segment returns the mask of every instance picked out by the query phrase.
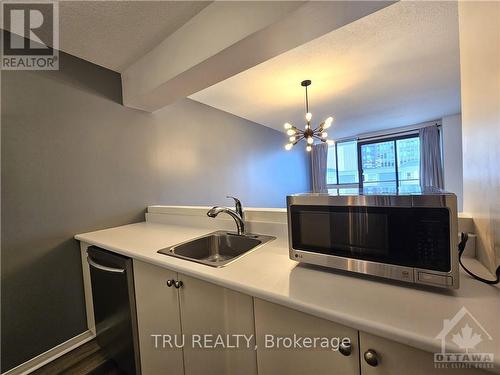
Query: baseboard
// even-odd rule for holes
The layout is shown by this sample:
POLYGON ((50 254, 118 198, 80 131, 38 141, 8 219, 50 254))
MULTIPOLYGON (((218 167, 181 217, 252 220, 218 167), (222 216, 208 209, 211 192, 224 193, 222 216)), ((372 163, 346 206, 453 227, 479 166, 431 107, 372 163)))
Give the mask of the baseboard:
POLYGON ((1 374, 2 375, 21 375, 28 374, 43 366, 74 349, 93 339, 95 336, 92 332, 88 330, 68 340, 45 352, 13 368, 1 374))

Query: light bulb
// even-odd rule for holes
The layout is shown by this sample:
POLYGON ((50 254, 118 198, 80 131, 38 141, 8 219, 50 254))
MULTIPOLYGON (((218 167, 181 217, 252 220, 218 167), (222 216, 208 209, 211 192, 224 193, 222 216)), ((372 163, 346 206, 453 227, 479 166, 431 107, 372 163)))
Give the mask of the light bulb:
POLYGON ((306 146, 306 151, 309 152, 312 150, 312 147, 309 145, 306 146))
POLYGON ((287 129, 291 129, 292 127, 292 125, 291 124, 287 122, 287 123, 284 124, 284 128, 287 129))
POLYGON ((288 151, 292 149, 291 148, 293 147, 293 144, 291 143, 289 143, 285 145, 285 149, 288 151))
POLYGON ((293 129, 288 129, 287 131, 287 135, 291 136, 296 134, 296 131, 293 129))
POLYGON ((306 113, 305 117, 307 122, 310 122, 312 118, 312 114, 309 112, 307 113, 306 113))
POLYGON ((329 145, 333 145, 336 143, 332 140, 326 140, 326 143, 329 145))
POLYGON ((312 137, 308 137, 307 140, 307 142, 309 145, 313 144, 314 140, 312 137))
POLYGON ((321 135, 322 138, 327 138, 328 137, 328 133, 326 132, 322 132, 321 135))
POLYGON ((328 117, 325 121, 323 127, 325 129, 329 128, 331 125, 333 121, 333 117, 328 117))
POLYGON ((293 142, 297 139, 296 138, 295 136, 291 136, 290 138, 289 136, 289 141, 292 142, 293 142))

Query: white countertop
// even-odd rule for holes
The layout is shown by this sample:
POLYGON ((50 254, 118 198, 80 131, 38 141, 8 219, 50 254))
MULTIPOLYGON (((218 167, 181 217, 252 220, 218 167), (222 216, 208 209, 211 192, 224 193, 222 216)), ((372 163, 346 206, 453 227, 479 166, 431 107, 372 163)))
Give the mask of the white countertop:
MULTIPOLYGON (((213 226, 199 227, 186 225, 190 219, 185 217, 175 221, 178 225, 145 222, 77 235, 76 239, 128 256, 273 302, 373 334, 431 352, 440 351, 440 340, 435 338, 442 328, 444 319, 451 319, 464 305, 492 337, 492 342, 483 336, 486 351, 494 354, 495 372, 500 373, 500 287, 480 284, 462 272, 460 290, 443 290, 436 288, 427 288, 344 274, 321 268, 303 265, 289 259, 286 239, 282 236, 223 268, 216 268, 157 253, 158 250, 214 231, 213 226)), ((273 234, 260 230, 260 234, 273 234)))

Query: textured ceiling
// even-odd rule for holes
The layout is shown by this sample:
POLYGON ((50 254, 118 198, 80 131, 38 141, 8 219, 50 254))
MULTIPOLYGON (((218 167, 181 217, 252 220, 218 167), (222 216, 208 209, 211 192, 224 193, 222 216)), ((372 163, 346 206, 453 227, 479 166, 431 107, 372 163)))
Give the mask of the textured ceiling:
POLYGON ((175 31, 210 3, 201 1, 65 1, 60 3, 60 49, 68 53, 118 72, 122 71, 129 65, 154 47, 161 41, 175 31))
POLYGON ((304 92, 299 82, 305 79, 312 79, 312 85, 309 89, 310 110, 313 114, 313 122, 334 114, 335 120, 330 132, 335 138, 421 122, 438 118, 444 115, 460 112, 460 92, 457 6, 455 2, 400 2, 386 8, 265 62, 191 96, 195 100, 273 128, 281 130, 285 120, 303 126, 304 92))

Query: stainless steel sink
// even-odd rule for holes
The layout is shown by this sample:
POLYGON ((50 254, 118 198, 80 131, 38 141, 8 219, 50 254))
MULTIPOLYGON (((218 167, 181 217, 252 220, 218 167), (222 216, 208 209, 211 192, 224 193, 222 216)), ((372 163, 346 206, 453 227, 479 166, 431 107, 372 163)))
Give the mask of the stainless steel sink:
POLYGON ((158 251, 159 253, 176 257, 196 262, 215 267, 222 267, 270 241, 275 239, 275 237, 263 235, 249 234, 240 235, 224 231, 218 231, 158 251))

